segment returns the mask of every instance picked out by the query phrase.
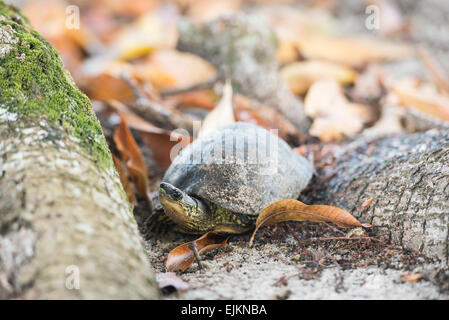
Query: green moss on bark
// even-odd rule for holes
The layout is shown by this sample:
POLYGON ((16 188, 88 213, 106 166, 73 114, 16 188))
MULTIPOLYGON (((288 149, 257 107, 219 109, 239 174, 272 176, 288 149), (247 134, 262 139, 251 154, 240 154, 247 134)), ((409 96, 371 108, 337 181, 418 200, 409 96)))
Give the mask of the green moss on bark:
POLYGON ((71 76, 64 68, 61 60, 55 49, 41 36, 29 26, 27 21, 17 10, 0 0, 0 33, 4 35, 0 39, 0 108, 20 116, 37 117, 44 116, 52 123, 71 131, 79 140, 81 145, 88 150, 101 167, 109 167, 112 163, 109 150, 105 141, 101 127, 92 110, 90 100, 76 86, 71 76), (2 55, 2 45, 4 50, 2 55))

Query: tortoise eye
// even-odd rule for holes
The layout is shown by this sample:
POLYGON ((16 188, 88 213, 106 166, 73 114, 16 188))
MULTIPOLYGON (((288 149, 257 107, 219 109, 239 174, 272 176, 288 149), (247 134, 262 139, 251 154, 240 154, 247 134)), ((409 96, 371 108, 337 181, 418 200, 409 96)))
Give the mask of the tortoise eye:
POLYGON ((180 191, 176 190, 172 190, 171 195, 171 196, 173 199, 173 200, 177 201, 175 200, 180 200, 182 197, 182 193, 180 191))

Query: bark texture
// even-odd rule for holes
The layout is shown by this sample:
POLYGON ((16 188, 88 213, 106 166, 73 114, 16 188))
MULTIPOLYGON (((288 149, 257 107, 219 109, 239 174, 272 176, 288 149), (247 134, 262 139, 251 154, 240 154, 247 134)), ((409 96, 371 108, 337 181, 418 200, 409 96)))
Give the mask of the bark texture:
POLYGON ((369 140, 360 138, 342 148, 331 161, 323 161, 318 176, 305 196, 305 200, 314 203, 331 203, 346 209, 362 221, 378 226, 385 226, 379 232, 389 234, 390 240, 406 249, 418 251, 428 256, 437 258, 447 264, 449 247, 449 130, 432 130, 424 133, 369 140), (362 204, 372 198, 372 203, 365 210, 361 209, 362 204))
POLYGON ((64 69, 57 53, 43 38, 30 28, 25 18, 12 8, 0 1, 0 298, 69 299, 74 298, 91 299, 124 298, 157 298, 158 294, 137 228, 135 220, 115 169, 100 126, 91 108, 89 100, 75 86, 70 76, 64 69))

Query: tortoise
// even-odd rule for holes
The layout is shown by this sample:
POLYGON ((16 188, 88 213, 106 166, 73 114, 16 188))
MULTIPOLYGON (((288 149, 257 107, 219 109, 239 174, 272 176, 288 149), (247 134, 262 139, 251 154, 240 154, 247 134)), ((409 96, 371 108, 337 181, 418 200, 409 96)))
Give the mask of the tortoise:
POLYGON ((242 233, 253 228, 258 215, 265 207, 273 202, 286 199, 296 199, 309 182, 314 170, 312 164, 306 159, 292 150, 286 142, 267 130, 251 123, 237 122, 196 140, 181 151, 174 160, 163 177, 159 192, 159 200, 166 214, 176 225, 175 230, 190 234, 200 234, 210 231, 226 233, 242 233))

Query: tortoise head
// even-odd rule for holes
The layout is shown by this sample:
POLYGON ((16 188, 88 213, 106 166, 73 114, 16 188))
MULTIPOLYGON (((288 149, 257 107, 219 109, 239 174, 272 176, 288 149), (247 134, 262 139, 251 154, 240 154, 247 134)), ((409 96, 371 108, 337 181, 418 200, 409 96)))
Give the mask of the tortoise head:
POLYGON ((177 224, 184 232, 193 233, 201 233, 209 224, 210 216, 207 211, 207 208, 198 200, 190 196, 186 193, 172 185, 163 181, 160 185, 159 196, 160 203, 162 205, 167 216, 177 224))

